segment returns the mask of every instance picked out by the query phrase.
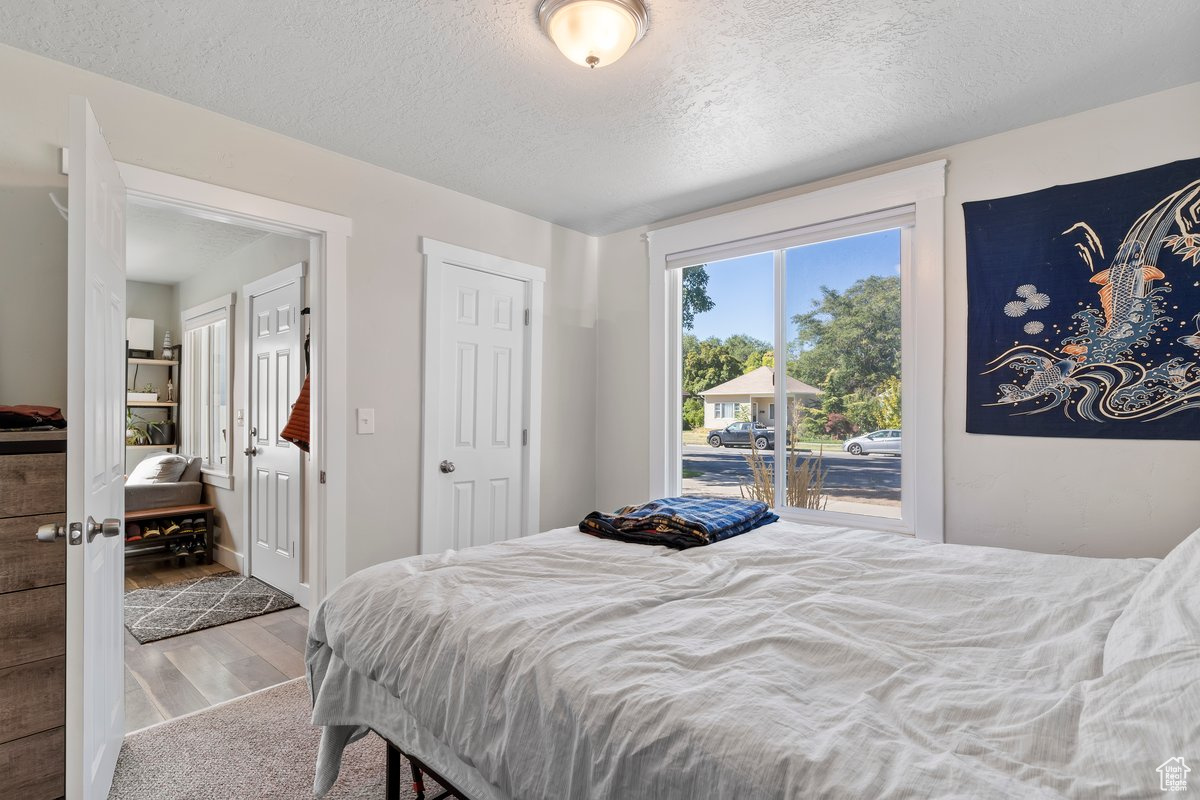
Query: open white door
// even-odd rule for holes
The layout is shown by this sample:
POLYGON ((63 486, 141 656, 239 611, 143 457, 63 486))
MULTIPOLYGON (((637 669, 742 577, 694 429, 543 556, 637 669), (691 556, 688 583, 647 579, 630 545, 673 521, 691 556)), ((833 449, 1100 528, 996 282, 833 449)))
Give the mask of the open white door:
POLYGON ((67 800, 102 800, 107 796, 124 734, 123 599, 124 423, 125 287, 125 188, 88 102, 82 97, 70 98, 68 262, 68 410, 67 509, 70 532, 67 565, 67 800))
POLYGON ((243 287, 249 322, 248 394, 249 422, 247 455, 248 461, 247 521, 250 534, 250 575, 294 596, 299 592, 300 576, 299 568, 302 501, 302 462, 300 448, 281 437, 303 380, 304 358, 300 328, 305 265, 300 263, 243 287))

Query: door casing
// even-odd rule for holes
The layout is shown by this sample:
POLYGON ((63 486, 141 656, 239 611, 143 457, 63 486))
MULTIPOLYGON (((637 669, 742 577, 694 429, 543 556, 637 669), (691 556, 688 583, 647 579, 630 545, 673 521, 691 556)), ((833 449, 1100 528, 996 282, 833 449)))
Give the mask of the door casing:
POLYGON ((542 367, 542 346, 545 269, 423 237, 419 245, 425 261, 424 329, 423 342, 419 552, 426 553, 436 551, 436 482, 440 457, 437 447, 437 432, 440 413, 437 392, 441 370, 445 368, 440 362, 442 319, 440 299, 444 266, 457 266, 515 279, 525 283, 529 323, 525 328, 526 365, 523 392, 522 426, 528 433, 527 446, 523 447, 521 536, 540 531, 540 434, 542 367))
MULTIPOLYGON (((312 575, 310 583, 303 584, 296 599, 304 608, 313 609, 347 576, 348 482, 348 426, 329 424, 331 420, 349 419, 348 335, 349 321, 348 282, 348 242, 353 233, 353 221, 348 217, 119 161, 117 165, 129 197, 147 205, 183 209, 193 216, 288 235, 308 235, 310 241, 308 305, 314 310, 310 318, 312 394, 310 400, 314 424, 310 466, 305 483, 305 518, 311 526, 312 575)), ((61 149, 61 174, 69 175, 70 153, 65 147, 61 149)))

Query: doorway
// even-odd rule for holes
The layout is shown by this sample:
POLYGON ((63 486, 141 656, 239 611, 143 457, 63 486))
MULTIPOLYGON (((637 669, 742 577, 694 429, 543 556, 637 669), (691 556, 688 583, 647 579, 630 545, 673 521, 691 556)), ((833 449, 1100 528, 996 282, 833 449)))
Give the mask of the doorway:
POLYGON ((125 730, 132 731, 302 675, 307 618, 308 593, 299 565, 305 549, 303 487, 307 466, 298 446, 279 438, 305 373, 302 308, 310 237, 206 218, 169 204, 148 204, 134 196, 126 208, 126 296, 128 353, 123 380, 127 391, 125 459, 125 730), (263 549, 260 544, 276 539, 283 546, 263 549), (183 470, 177 477, 167 469, 173 462, 183 470))

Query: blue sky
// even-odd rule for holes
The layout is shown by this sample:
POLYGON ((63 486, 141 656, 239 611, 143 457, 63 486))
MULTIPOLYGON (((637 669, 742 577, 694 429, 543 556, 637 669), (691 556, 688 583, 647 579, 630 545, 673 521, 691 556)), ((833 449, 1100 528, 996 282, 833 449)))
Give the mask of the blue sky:
MULTIPOLYGON (((899 267, 900 230, 895 229, 793 248, 786 252, 788 316, 810 310, 822 285, 838 290, 844 290, 861 278, 873 275, 897 275, 899 267)), ((736 333, 743 333, 769 342, 773 341, 773 256, 770 252, 712 263, 707 266, 709 295, 715 303, 714 310, 697 316, 693 333, 701 339, 712 337, 725 338, 736 333)))

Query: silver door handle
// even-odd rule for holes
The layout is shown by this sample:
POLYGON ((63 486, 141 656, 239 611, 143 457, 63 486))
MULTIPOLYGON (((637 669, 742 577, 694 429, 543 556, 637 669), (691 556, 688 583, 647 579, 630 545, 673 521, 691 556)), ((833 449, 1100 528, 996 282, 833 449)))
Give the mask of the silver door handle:
POLYGON ((60 523, 51 523, 39 526, 35 536, 39 542, 53 542, 65 536, 64 526, 60 523))
POLYGON ((89 543, 101 534, 106 537, 114 537, 120 535, 121 531, 121 520, 114 518, 105 519, 102 523, 98 523, 90 516, 87 521, 87 540, 89 543))
POLYGON ((444 460, 440 463, 439 468, 442 473, 447 474, 454 472, 456 468, 454 463, 448 460, 444 460))
POLYGON ((258 455, 258 450, 256 446, 251 446, 244 449, 244 455, 252 457, 258 455))

